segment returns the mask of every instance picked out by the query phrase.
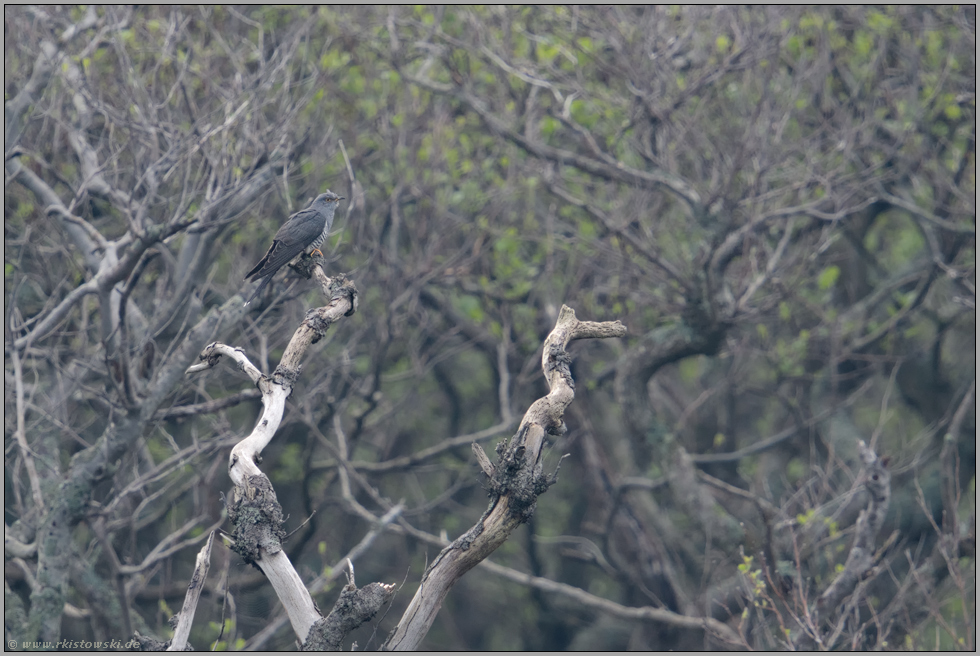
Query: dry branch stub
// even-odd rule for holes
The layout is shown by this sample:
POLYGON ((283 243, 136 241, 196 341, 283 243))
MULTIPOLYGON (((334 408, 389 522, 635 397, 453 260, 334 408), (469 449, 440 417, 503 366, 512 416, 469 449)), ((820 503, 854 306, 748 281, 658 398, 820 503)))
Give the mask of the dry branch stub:
POLYGON ((181 651, 194 648, 189 644, 188 639, 203 588, 210 566, 210 558, 215 534, 212 530, 205 544, 197 555, 195 568, 190 581, 183 606, 177 617, 177 624, 174 628, 174 635, 168 646, 168 651, 181 651))
POLYGON ((395 592, 395 585, 373 582, 359 589, 352 581, 344 587, 330 614, 314 624, 303 646, 303 651, 340 651, 345 636, 370 619, 386 604, 391 600, 395 592))

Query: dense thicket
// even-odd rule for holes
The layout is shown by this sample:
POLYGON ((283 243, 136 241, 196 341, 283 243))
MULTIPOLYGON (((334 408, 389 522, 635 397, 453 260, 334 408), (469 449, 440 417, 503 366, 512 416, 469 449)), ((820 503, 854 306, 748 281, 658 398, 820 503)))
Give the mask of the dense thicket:
MULTIPOLYGON (((307 309, 325 303, 318 288, 290 273, 244 310, 242 280, 286 217, 328 188, 346 197, 325 250, 328 272, 346 272, 360 291, 360 308, 312 348, 263 463, 294 532, 284 546, 305 582, 321 577, 318 606, 330 609, 338 595, 334 567, 399 500, 406 509, 356 557, 358 581, 405 582, 387 615, 352 635, 362 647, 377 647, 395 624, 440 545, 469 528, 486 509, 485 480, 468 445, 476 439, 491 452, 542 392, 541 346, 564 303, 586 320, 625 322, 627 338, 573 344, 576 397, 545 459, 549 472, 567 452, 557 484, 540 497, 531 521, 453 589, 422 646, 431 649, 619 649, 975 647, 975 9, 946 7, 200 8, 5 7, 4 367, 6 639, 126 640, 134 630, 167 638, 166 620, 179 608, 201 539, 224 522, 228 451, 256 421, 259 393, 230 366, 184 376, 207 342, 238 346, 269 373, 307 309), (817 600, 840 578, 870 497, 858 440, 888 460, 891 503, 871 546, 872 561, 844 598, 814 616, 817 600), (732 633, 704 630, 704 617, 716 618, 732 633)), ((287 648, 295 644, 267 581, 229 550, 217 545, 191 640, 195 646, 287 648)))

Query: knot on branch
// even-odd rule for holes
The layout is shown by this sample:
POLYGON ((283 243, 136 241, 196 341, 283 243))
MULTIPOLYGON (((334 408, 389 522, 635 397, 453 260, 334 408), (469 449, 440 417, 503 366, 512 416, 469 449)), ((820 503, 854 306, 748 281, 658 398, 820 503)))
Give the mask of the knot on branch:
POLYGON ((314 333, 310 343, 316 344, 324 337, 331 323, 323 314, 319 309, 312 309, 307 311, 304 321, 314 333))
POLYGON ((272 378, 274 383, 291 389, 297 380, 301 372, 301 368, 294 369, 280 364, 273 373, 272 378))
POLYGON ((303 254, 295 264, 291 264, 290 267, 300 275, 306 279, 312 278, 314 266, 322 266, 323 260, 322 256, 311 255, 303 254))
POLYGON ((534 467, 529 477, 525 477, 522 485, 518 486, 510 499, 509 509, 512 515, 517 515, 522 523, 529 521, 536 508, 536 499, 557 482, 561 463, 569 454, 565 454, 560 460, 553 474, 549 475, 544 473, 541 466, 534 467))
POLYGON ((395 585, 373 582, 359 589, 351 583, 344 587, 334 607, 328 616, 314 623, 302 647, 303 651, 339 651, 347 634, 372 618, 394 596, 395 585))
POLYGON ((495 450, 498 457, 498 465, 492 466, 492 470, 488 475, 488 494, 491 499, 496 499, 512 491, 517 481, 517 476, 525 462, 526 448, 523 443, 528 426, 522 426, 510 442, 502 441, 498 443, 495 450))
POLYGON ((358 291, 354 283, 343 272, 334 276, 331 280, 330 288, 331 298, 331 302, 345 298, 349 300, 350 304, 350 309, 344 315, 350 317, 357 311, 358 305, 358 291))
POLYGON ((233 533, 234 543, 233 549, 248 563, 253 565, 260 559, 263 550, 271 554, 281 551, 281 541, 287 536, 283 526, 283 513, 271 483, 265 476, 247 476, 243 486, 236 486, 232 499, 228 506, 229 517, 235 526, 233 533))
POLYGON ((525 443, 531 430, 536 431, 539 436, 545 434, 540 426, 525 424, 508 444, 500 441, 496 449, 500 461, 488 473, 488 495, 494 502, 505 496, 509 515, 516 517, 523 523, 528 521, 535 510, 537 497, 557 481, 557 468, 552 477, 542 473, 541 465, 528 459, 528 449, 525 443))
POLYGON ((549 352, 546 364, 546 375, 550 377, 551 372, 557 371, 560 374, 567 385, 574 390, 575 384, 570 371, 570 366, 572 359, 561 344, 554 343, 549 346, 549 352))
POLYGON ((199 357, 199 360, 206 361, 209 368, 214 367, 218 362, 221 356, 221 354, 216 351, 217 342, 213 342, 204 349, 199 357))
POLYGON ((559 418, 559 421, 549 423, 546 427, 547 434, 556 437, 561 437, 567 434, 568 430, 567 426, 562 419, 559 418))
POLYGON ((344 316, 351 316, 356 312, 358 305, 358 294, 355 284, 342 272, 329 279, 320 268, 316 276, 321 283, 324 294, 330 298, 326 306, 309 310, 305 315, 304 326, 313 333, 310 341, 315 344, 322 339, 330 325, 339 320, 338 310, 347 307, 344 316))

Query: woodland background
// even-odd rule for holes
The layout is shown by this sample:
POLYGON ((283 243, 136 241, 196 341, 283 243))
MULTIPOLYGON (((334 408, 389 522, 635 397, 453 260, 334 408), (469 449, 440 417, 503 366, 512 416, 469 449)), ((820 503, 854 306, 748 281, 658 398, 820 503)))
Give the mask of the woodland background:
MULTIPOLYGON (((228 449, 253 428, 259 393, 230 365, 184 376, 206 343, 217 340, 240 347, 265 371, 272 371, 305 311, 325 301, 313 283, 283 275, 248 311, 242 309, 243 275, 262 255, 283 220, 327 188, 345 196, 326 249, 328 272, 347 272, 360 291, 359 312, 337 324, 311 352, 264 463, 294 532, 284 546, 306 582, 321 577, 320 608, 336 600, 340 559, 369 535, 355 559, 358 580, 403 584, 389 612, 351 636, 362 648, 379 646, 411 598, 427 562, 486 509, 485 480, 468 445, 477 439, 490 454, 544 389, 540 348, 563 303, 585 320, 625 322, 627 338, 573 344, 576 397, 544 463, 551 471, 566 452, 557 484, 540 497, 533 519, 453 589, 424 643, 425 649, 692 649, 725 647, 702 629, 629 613, 638 607, 721 620, 738 633, 743 647, 780 648, 798 637, 813 601, 843 567, 865 497, 857 454, 859 438, 890 460, 891 500, 872 569, 858 587, 828 648, 975 648, 975 139, 975 7, 537 7, 505 8, 5 7, 4 368, 5 638, 125 640, 136 630, 166 639, 202 538, 223 519, 228 449), (399 500, 405 508, 385 531, 371 531, 399 500)), ((191 638, 197 647, 290 649, 295 641, 263 576, 218 544, 191 638)))

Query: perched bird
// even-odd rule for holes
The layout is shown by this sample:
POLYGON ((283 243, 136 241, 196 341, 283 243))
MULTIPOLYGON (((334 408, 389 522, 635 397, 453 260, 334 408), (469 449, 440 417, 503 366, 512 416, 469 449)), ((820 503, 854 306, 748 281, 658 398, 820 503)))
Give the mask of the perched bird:
POLYGON ((271 246, 266 254, 246 276, 245 281, 254 278, 265 278, 245 304, 249 305, 254 298, 259 295, 278 270, 312 246, 312 252, 322 256, 319 247, 324 241, 332 226, 335 211, 343 197, 328 190, 318 196, 309 207, 294 214, 278 229, 271 246))

